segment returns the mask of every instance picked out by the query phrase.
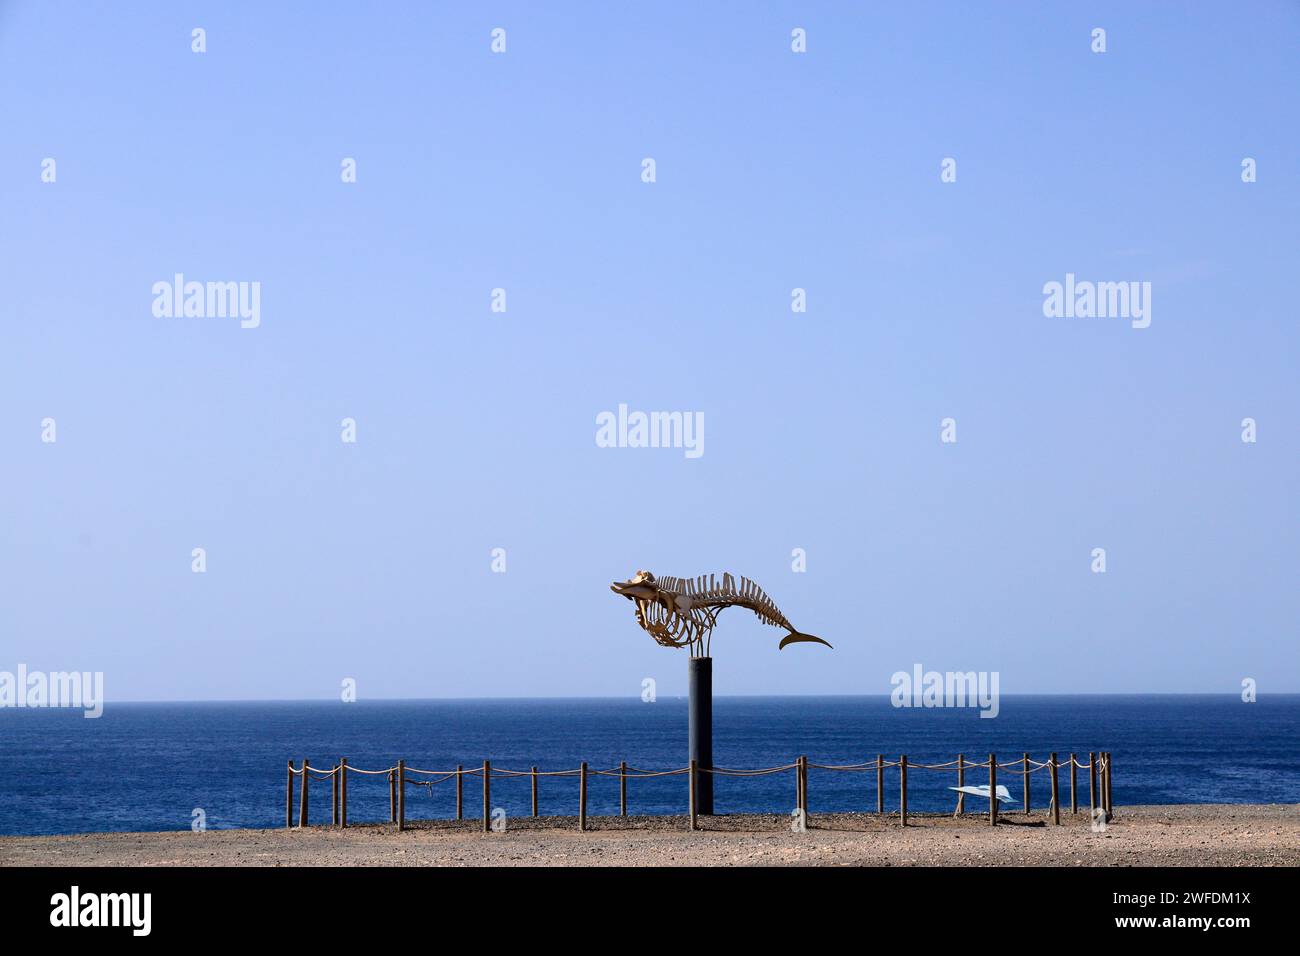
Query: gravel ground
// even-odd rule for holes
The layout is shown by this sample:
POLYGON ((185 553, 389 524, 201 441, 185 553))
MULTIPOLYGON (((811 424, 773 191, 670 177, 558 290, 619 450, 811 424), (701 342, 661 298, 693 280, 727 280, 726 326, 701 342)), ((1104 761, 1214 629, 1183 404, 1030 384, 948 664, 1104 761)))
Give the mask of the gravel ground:
POLYGON ((1059 828, 1043 813, 1004 815, 995 829, 978 816, 909 815, 909 827, 900 829, 896 816, 813 813, 807 833, 792 833, 786 817, 758 815, 703 817, 699 833, 687 833, 685 817, 593 817, 585 834, 576 831, 576 817, 509 820, 505 833, 482 834, 479 822, 415 821, 400 835, 391 825, 363 825, 340 830, 322 826, 301 829, 89 834, 69 836, 0 837, 0 865, 396 865, 419 866, 714 865, 860 865, 1271 866, 1300 866, 1300 805, 1175 805, 1116 808, 1116 818, 1104 832, 1092 832, 1086 814, 1064 814, 1059 828))

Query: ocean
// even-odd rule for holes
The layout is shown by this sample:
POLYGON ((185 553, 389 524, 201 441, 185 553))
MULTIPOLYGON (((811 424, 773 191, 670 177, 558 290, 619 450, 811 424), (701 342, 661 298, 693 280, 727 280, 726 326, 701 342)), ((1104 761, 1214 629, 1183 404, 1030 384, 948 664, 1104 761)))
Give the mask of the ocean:
MULTIPOLYGON (((410 766, 436 770, 480 766, 485 758, 507 770, 616 767, 620 760, 645 771, 686 766, 686 699, 661 697, 650 704, 637 699, 544 699, 306 702, 108 703, 100 719, 85 719, 77 709, 0 709, 0 834, 60 834, 103 831, 188 830, 199 814, 208 828, 283 827, 287 760, 308 758, 313 766, 328 767, 343 755, 358 769, 384 769, 403 757, 410 766)), ((1114 804, 1211 803, 1294 803, 1300 801, 1300 695, 1265 695, 1249 705, 1234 695, 1162 695, 1006 696, 996 719, 982 719, 975 709, 895 709, 887 697, 718 697, 714 703, 714 762, 718 767, 755 768, 787 764, 803 753, 814 763, 847 764, 907 754, 911 763, 948 762, 959 752, 980 761, 992 750, 1003 763, 1029 751, 1034 759, 1105 749, 1114 753, 1114 804)), ((716 812, 788 812, 794 806, 794 775, 789 773, 716 779, 716 812)), ((812 770, 809 783, 809 811, 875 810, 875 774, 812 770)), ((684 813, 688 804, 686 776, 629 781, 629 813, 684 813)), ((920 769, 909 772, 909 811, 952 810, 954 774, 920 769)), ((352 776, 349 785, 349 822, 386 821, 389 813, 386 778, 352 776)), ((408 791, 407 816, 412 819, 454 816, 454 782, 408 791)), ((541 813, 576 814, 577 778, 541 778, 541 813)), ((514 817, 531 812, 528 779, 492 780, 492 804, 514 817)), ((597 776, 590 783, 590 815, 618 812, 618 778, 597 776)), ((330 822, 329 785, 312 785, 311 822, 330 822)), ((466 815, 481 810, 481 782, 465 778, 466 815)), ((1034 806, 1048 804, 1047 774, 1032 775, 1034 806)), ((897 770, 886 776, 886 808, 897 809, 897 770)), ((1019 800, 1020 777, 999 774, 1019 800)), ((1062 803, 1068 808, 1068 773, 1061 771, 1062 803)), ((1080 801, 1087 804, 1087 774, 1080 773, 1080 801)), ((988 782, 974 770, 967 783, 988 782)))

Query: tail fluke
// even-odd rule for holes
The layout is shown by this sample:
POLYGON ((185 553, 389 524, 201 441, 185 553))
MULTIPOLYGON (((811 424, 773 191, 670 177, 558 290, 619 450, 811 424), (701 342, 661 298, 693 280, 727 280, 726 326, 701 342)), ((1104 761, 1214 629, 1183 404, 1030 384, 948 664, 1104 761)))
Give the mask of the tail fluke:
POLYGON ((792 631, 783 638, 779 645, 779 649, 783 649, 789 644, 803 642, 812 642, 823 644, 829 648, 833 647, 828 642, 816 636, 792 631))

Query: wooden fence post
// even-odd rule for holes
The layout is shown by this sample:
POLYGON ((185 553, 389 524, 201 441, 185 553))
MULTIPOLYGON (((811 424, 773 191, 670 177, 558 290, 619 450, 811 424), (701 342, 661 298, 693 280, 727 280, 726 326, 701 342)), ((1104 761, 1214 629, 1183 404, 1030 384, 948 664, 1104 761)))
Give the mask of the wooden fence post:
POLYGON ((627 780, 626 773, 627 765, 625 760, 620 762, 619 768, 620 778, 620 816, 627 817, 627 780))
POLYGON ((697 759, 691 758, 688 765, 689 793, 689 829, 694 832, 697 828, 697 759))
POLYGON ((1076 754, 1072 752, 1070 755, 1070 784, 1071 806, 1071 813, 1076 815, 1078 810, 1077 801, 1077 763, 1076 754))
POLYGON ((1030 770, 1029 766, 1030 760, 1028 753, 1023 753, 1023 792, 1024 814, 1029 816, 1030 810, 1030 799, 1031 795, 1030 786, 1030 770))
POLYGON ((1098 798, 1098 806, 1102 811, 1104 820, 1109 823, 1109 812, 1106 801, 1106 776, 1108 765, 1106 758, 1106 752, 1100 750, 1097 754, 1098 766, 1098 778, 1097 782, 1098 798))
POLYGON ((1107 823, 1112 819, 1110 792, 1110 781, 1112 765, 1111 760, 1111 752, 1106 750, 1102 766, 1104 775, 1104 782, 1101 783, 1107 823))
POLYGON ((538 780, 537 767, 532 765, 531 772, 531 787, 532 809, 532 815, 535 819, 539 815, 538 802, 538 780))
POLYGON ((809 809, 808 796, 808 783, 809 779, 808 770, 808 759, 806 755, 801 755, 800 760, 800 774, 802 782, 801 789, 802 800, 801 807, 803 814, 805 826, 806 826, 809 809))
POLYGON ((343 829, 347 827, 347 768, 348 770, 347 758, 340 758, 340 825, 343 829))
MULTIPOLYGON (((957 759, 957 785, 959 788, 965 785, 965 775, 964 754, 958 754, 957 759)), ((965 793, 959 791, 958 794, 956 810, 954 816, 961 816, 964 812, 964 803, 965 793)))
POLYGON ((1107 750, 1105 761, 1105 783, 1106 821, 1110 822, 1113 818, 1112 781, 1113 783, 1113 764, 1112 753, 1107 750))
POLYGON ((1089 791, 1090 823, 1094 818, 1097 805, 1096 802, 1096 788, 1097 778, 1096 771, 1097 761, 1095 752, 1089 752, 1089 791))
POLYGON ((1056 752, 1051 752, 1049 759, 1051 774, 1051 797, 1053 824, 1059 826, 1060 822, 1059 794, 1058 779, 1058 756, 1056 752))
POLYGON ((804 784, 802 770, 802 757, 797 755, 794 764, 796 788, 796 809, 802 813, 804 810, 804 799, 803 788, 804 784))
POLYGON ((405 763, 403 759, 399 759, 397 766, 397 776, 396 780, 397 794, 397 818, 398 830, 401 831, 405 829, 405 786, 406 782, 405 773, 405 763))
POLYGON ((900 755, 900 825, 906 828, 907 822, 907 759, 906 755, 900 755))
POLYGON ((292 828, 293 824, 293 783, 294 769, 292 760, 288 760, 288 770, 286 800, 286 828, 292 828))
POLYGON ((483 780, 482 795, 482 829, 485 833, 490 832, 490 815, 491 811, 490 802, 490 788, 491 768, 490 761, 485 759, 483 764, 482 773, 483 780))
POLYGON ((586 826, 588 795, 588 765, 585 760, 580 763, 579 773, 580 793, 578 823, 580 832, 585 831, 586 826))
POLYGON ((396 823, 397 819, 396 786, 396 781, 395 770, 390 770, 387 775, 390 794, 390 822, 396 823))
POLYGON ((884 815, 884 766, 883 755, 878 754, 876 765, 877 791, 877 815, 884 815))
POLYGON ((338 826, 340 817, 339 800, 340 795, 339 788, 339 779, 338 764, 331 773, 330 781, 331 785, 331 826, 338 826))
POLYGON ((307 758, 303 758, 302 764, 299 809, 299 827, 304 828, 308 826, 308 807, 309 791, 308 787, 309 769, 309 762, 307 758))
POLYGON ((989 815, 990 825, 996 825, 997 817, 996 770, 997 770, 996 755, 990 752, 989 757, 989 788, 990 806, 989 815))

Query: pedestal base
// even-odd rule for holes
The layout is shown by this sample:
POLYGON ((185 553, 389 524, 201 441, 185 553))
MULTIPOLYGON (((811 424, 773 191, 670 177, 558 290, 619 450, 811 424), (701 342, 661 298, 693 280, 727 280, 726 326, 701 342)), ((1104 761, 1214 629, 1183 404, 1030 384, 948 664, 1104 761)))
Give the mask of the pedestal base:
MULTIPOLYGON (((688 720, 689 758, 695 760, 699 769, 713 767, 712 745, 712 657, 691 657, 688 663, 689 687, 689 716, 688 720)), ((697 793, 697 813, 705 815, 714 814, 713 787, 713 774, 701 772, 698 776, 697 793)))

